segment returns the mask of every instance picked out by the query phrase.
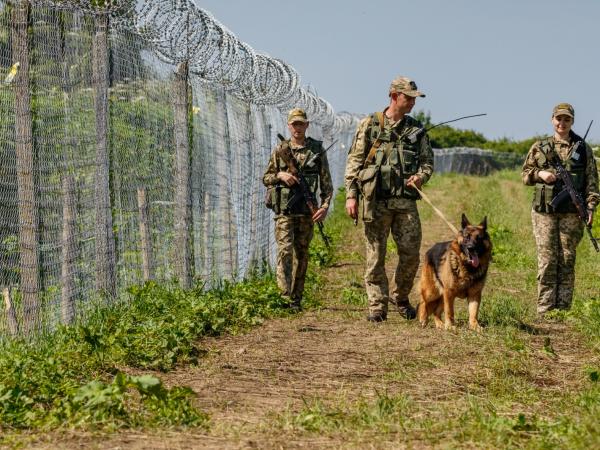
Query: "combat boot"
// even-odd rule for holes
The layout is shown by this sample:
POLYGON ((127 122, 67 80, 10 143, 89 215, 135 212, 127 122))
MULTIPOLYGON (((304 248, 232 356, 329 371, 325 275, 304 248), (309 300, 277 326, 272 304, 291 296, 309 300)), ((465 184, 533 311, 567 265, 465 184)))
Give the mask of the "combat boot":
POLYGON ((403 299, 395 302, 399 312, 405 319, 410 320, 414 320, 416 317, 416 309, 412 306, 407 298, 403 299))
POLYGON ((290 304, 290 308, 292 311, 299 312, 302 310, 301 301, 301 299, 299 298, 293 298, 290 304))
POLYGON ((386 321, 387 319, 387 315, 385 312, 381 311, 377 311, 368 315, 367 320, 367 321, 376 323, 386 321))

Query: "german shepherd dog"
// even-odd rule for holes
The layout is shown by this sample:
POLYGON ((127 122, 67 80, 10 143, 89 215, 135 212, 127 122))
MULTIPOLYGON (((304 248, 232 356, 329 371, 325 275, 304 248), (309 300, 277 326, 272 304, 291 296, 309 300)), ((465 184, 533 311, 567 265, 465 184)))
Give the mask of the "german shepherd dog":
POLYGON ((478 226, 471 225, 465 214, 462 214, 461 223, 462 228, 453 241, 436 243, 425 253, 420 280, 420 290, 421 298, 418 308, 418 317, 422 327, 426 326, 429 316, 434 315, 436 328, 454 329, 454 302, 456 297, 468 299, 469 325, 470 330, 481 331, 477 318, 481 297, 491 257, 492 245, 487 229, 487 215, 478 226), (440 318, 444 312, 444 321, 440 318))

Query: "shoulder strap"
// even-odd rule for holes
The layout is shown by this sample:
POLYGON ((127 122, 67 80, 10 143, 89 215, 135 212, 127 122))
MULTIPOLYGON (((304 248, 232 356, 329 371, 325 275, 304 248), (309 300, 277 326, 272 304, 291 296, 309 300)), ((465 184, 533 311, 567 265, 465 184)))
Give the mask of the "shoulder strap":
MULTIPOLYGON (((378 137, 373 144, 365 160, 363 167, 364 168, 372 163, 376 153, 382 142, 378 137)), ((384 131, 384 112, 375 112, 372 117, 372 124, 379 122, 380 134, 384 131)))

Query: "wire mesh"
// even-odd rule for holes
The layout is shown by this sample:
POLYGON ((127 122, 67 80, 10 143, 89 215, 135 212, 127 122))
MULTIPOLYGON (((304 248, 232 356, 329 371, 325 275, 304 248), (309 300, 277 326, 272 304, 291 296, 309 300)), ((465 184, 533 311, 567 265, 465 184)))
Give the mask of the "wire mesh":
POLYGON ((311 118, 310 136, 329 142, 339 140, 328 156, 335 185, 341 186, 346 149, 350 144, 358 118, 348 113, 335 114, 329 103, 301 87, 298 73, 286 63, 257 53, 202 9, 185 0, 90 1, 0 0, 0 287, 4 293, 0 315, 0 335, 24 335, 51 330, 58 324, 84 318, 91 304, 110 300, 130 286, 151 278, 162 280, 181 278, 182 270, 208 284, 224 278, 238 280, 264 264, 273 264, 275 254, 271 212, 263 207, 262 175, 278 133, 286 130, 285 113, 292 107, 304 107, 311 118))

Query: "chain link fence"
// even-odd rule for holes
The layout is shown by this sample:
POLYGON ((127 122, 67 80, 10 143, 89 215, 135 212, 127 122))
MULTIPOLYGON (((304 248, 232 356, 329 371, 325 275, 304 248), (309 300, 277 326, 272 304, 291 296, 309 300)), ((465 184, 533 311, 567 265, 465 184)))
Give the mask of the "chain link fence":
POLYGON ((346 113, 335 114, 328 103, 300 86, 299 75, 287 63, 257 53, 207 13, 186 0, 91 0, 54 1, 0 0, 0 286, 4 298, 0 312, 0 335, 24 335, 51 330, 58 324, 85 317, 86 305, 118 296, 130 285, 150 279, 178 279, 183 286, 191 286, 196 278, 208 283, 223 279, 239 280, 256 268, 275 260, 271 213, 263 205, 262 175, 278 132, 285 132, 287 110, 297 106, 305 108, 311 120, 310 136, 329 142, 339 140, 328 156, 336 187, 342 184, 346 151, 358 122, 356 116, 346 113))

